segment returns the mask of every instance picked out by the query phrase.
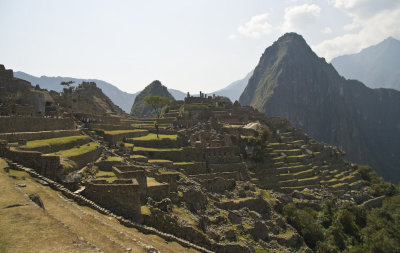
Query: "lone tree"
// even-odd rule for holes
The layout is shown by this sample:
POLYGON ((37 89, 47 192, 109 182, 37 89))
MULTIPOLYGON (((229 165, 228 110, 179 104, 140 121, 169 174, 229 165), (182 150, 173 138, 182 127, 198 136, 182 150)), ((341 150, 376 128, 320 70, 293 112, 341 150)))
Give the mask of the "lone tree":
POLYGON ((63 88, 63 92, 64 94, 71 93, 72 93, 72 92, 74 88, 75 87, 71 87, 69 86, 75 82, 73 81, 63 81, 59 84, 61 85, 66 87, 67 88, 63 88))
POLYGON ((62 81, 60 84, 63 86, 67 86, 68 87, 75 82, 73 81, 67 81, 69 82, 62 81))
POLYGON ((166 97, 158 96, 148 96, 144 98, 144 100, 145 104, 150 105, 154 111, 157 115, 157 119, 154 123, 154 125, 156 129, 157 138, 159 138, 159 128, 158 119, 160 118, 162 110, 163 107, 170 104, 170 100, 166 97))
POLYGON ((163 107, 170 104, 170 100, 166 97, 158 96, 148 96, 144 98, 144 100, 145 104, 150 105, 156 114, 158 119, 160 118, 162 110, 163 107))

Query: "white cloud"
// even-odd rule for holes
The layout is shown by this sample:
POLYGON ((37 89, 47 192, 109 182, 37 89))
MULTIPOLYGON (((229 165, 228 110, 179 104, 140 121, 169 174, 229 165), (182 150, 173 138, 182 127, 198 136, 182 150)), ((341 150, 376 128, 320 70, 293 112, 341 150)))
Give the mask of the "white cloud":
POLYGON ((238 28, 238 32, 243 35, 247 37, 254 38, 259 38, 260 36, 270 34, 273 30, 273 29, 272 25, 268 23, 267 19, 268 15, 269 14, 265 13, 264 14, 253 16, 249 21, 244 24, 239 26, 238 28))
POLYGON ((228 39, 233 40, 234 40, 238 37, 237 36, 236 34, 230 34, 228 37, 228 39))
POLYGON ((399 5, 399 0, 332 0, 334 7, 344 10, 350 15, 356 17, 363 19, 368 18, 384 10, 389 10, 394 8, 399 5))
POLYGON ((324 34, 330 34, 334 31, 331 30, 333 29, 329 27, 325 27, 321 32, 324 34))
POLYGON ((286 8, 284 16, 284 22, 281 29, 284 32, 290 32, 302 30, 306 29, 309 26, 317 22, 320 16, 321 9, 318 5, 312 4, 304 4, 302 5, 294 6, 286 8))
POLYGON ((345 26, 344 29, 347 33, 343 35, 324 41, 319 44, 312 47, 317 54, 324 57, 329 61, 334 57, 346 54, 357 53, 362 49, 378 43, 390 36, 400 38, 400 27, 399 23, 400 17, 400 1, 393 1, 383 0, 379 1, 367 0, 334 0, 333 3, 335 7, 342 10, 352 17, 353 20, 351 24, 345 26), (382 3, 382 6, 378 6, 376 2, 382 3))

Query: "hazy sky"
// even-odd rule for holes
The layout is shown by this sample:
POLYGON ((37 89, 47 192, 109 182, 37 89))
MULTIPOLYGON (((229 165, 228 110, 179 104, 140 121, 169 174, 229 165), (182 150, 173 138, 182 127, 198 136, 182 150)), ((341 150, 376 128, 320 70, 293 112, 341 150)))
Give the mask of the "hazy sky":
POLYGON ((8 68, 38 76, 67 76, 79 78, 94 78, 107 81, 128 92, 139 91, 152 81, 157 79, 170 88, 193 92, 211 92, 224 87, 236 80, 242 78, 255 67, 265 49, 286 32, 293 31, 302 35, 318 55, 324 57, 328 60, 339 55, 358 52, 363 48, 377 43, 390 36, 400 39, 400 0, 284 0, 280 1, 258 0, 172 0, 108 1, 72 0, 64 1, 50 0, 46 1, 40 0, 0 0, 0 63, 8 68))

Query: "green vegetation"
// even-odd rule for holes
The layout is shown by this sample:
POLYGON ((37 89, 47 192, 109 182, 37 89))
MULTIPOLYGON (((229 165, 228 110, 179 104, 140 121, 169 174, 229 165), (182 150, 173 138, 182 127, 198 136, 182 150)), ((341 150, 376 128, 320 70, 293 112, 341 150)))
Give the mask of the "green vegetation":
POLYGON ((122 157, 114 156, 108 156, 106 160, 107 161, 123 161, 123 158, 122 157))
POLYGON ((90 142, 90 143, 83 145, 79 147, 66 150, 62 150, 54 153, 51 153, 51 155, 56 155, 58 154, 64 157, 71 157, 80 155, 91 151, 96 149, 100 146, 98 143, 94 142, 90 142))
POLYGON ((265 158, 265 150, 267 146, 267 141, 271 135, 269 129, 265 128, 260 132, 261 133, 257 132, 256 136, 253 136, 242 139, 244 142, 245 140, 245 147, 246 145, 254 148, 251 154, 248 154, 245 150, 243 146, 242 148, 242 154, 243 154, 245 158, 249 158, 257 162, 263 162, 265 158))
POLYGON ((127 133, 144 132, 148 131, 144 129, 134 129, 132 130, 116 130, 108 131, 104 131, 105 134, 111 135, 115 135, 127 133))
POLYGON ((143 205, 142 207, 141 205, 141 212, 143 215, 147 215, 150 216, 151 214, 151 212, 148 206, 147 205, 143 205))
POLYGON ((400 191, 399 190, 399 189, 394 186, 394 185, 390 183, 385 181, 380 177, 368 166, 366 166, 358 165, 358 169, 357 170, 360 174, 362 178, 362 179, 366 181, 373 191, 373 195, 376 196, 385 195, 392 196, 400 191))
POLYGON ((151 163, 169 163, 171 162, 172 164, 172 161, 168 160, 160 159, 148 159, 148 162, 151 163))
POLYGON ((130 158, 135 159, 144 159, 148 157, 141 155, 140 155, 131 155, 130 158))
POLYGON ((97 179, 103 179, 109 181, 107 182, 112 182, 117 179, 117 178, 114 172, 110 171, 103 171, 99 170, 96 174, 97 175, 95 175, 97 179))
POLYGON ((134 151, 157 151, 161 152, 170 151, 181 151, 184 149, 180 148, 155 148, 139 147, 135 146, 134 149, 134 151))
POLYGON ((151 177, 147 177, 147 186, 149 187, 159 185, 160 185, 162 184, 155 179, 156 178, 151 177))
POLYGON ((69 136, 67 137, 63 137, 47 139, 35 140, 29 141, 26 143, 27 144, 21 147, 26 148, 33 148, 45 146, 51 146, 59 144, 64 144, 78 141, 79 140, 86 140, 90 138, 87 136, 69 136))
POLYGON ((157 115, 157 119, 159 119, 161 115, 162 108, 170 104, 170 102, 169 98, 160 96, 148 96, 144 98, 144 103, 151 106, 153 110, 156 114, 157 115))
POLYGON ((192 162, 175 162, 172 164, 177 165, 193 165, 196 163, 192 162))
POLYGON ((297 229, 304 239, 307 245, 317 252, 399 252, 400 248, 400 233, 398 233, 400 225, 400 195, 395 195, 386 199, 382 207, 368 210, 363 207, 347 202, 339 206, 335 200, 327 200, 324 204, 320 212, 310 208, 299 209, 292 203, 285 205, 283 209, 283 214, 288 222, 297 229))
POLYGON ((151 141, 163 139, 177 140, 177 135, 159 134, 158 138, 157 139, 157 134, 151 133, 145 136, 140 137, 130 138, 130 140, 148 141, 151 141))

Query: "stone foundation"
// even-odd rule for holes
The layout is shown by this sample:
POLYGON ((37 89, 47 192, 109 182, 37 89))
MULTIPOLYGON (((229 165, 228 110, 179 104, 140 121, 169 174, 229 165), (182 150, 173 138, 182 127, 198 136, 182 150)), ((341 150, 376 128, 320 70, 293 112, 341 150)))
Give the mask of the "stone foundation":
POLYGON ((117 214, 128 218, 132 218, 135 222, 141 223, 142 219, 141 210, 141 206, 139 194, 139 185, 136 179, 128 179, 124 180, 116 180, 110 184, 105 180, 97 180, 87 184, 83 194, 95 202, 104 207, 111 210, 117 214))

